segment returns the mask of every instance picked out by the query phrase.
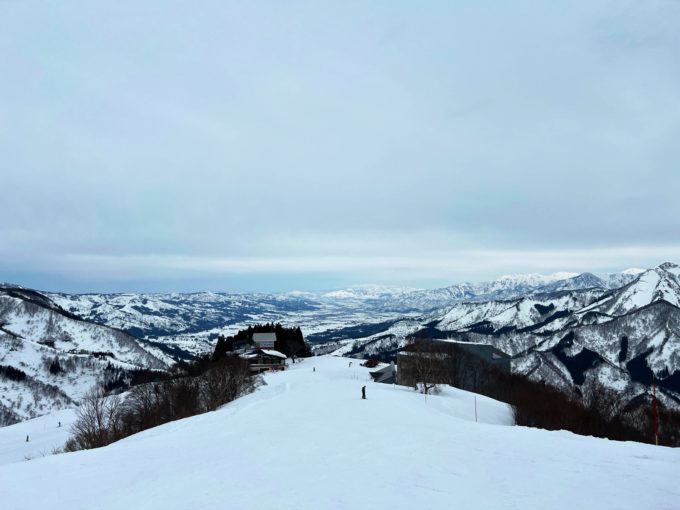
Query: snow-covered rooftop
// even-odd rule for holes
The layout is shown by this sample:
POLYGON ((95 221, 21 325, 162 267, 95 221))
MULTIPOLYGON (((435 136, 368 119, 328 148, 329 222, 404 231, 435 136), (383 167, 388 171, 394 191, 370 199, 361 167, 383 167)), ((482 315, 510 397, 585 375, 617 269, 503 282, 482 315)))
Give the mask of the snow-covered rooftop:
POLYGON ((265 354, 272 356, 281 358, 286 359, 287 357, 286 355, 276 350, 266 349, 261 349, 261 351, 265 354))

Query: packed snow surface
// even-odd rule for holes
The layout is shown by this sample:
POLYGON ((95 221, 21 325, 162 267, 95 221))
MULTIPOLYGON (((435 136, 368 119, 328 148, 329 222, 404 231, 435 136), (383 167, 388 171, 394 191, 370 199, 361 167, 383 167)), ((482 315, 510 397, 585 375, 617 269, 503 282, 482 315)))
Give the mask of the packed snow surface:
POLYGON ((409 388, 368 382, 368 370, 342 358, 310 358, 284 372, 266 375, 267 386, 216 411, 161 426, 100 449, 60 455, 0 466, 0 499, 3 509, 179 509, 373 509, 385 506, 394 509, 599 509, 680 508, 680 486, 677 481, 680 450, 633 443, 617 442, 513 426, 507 405, 477 395, 477 423, 474 414, 475 394, 451 388, 427 398, 409 388), (367 400, 360 399, 361 385, 367 385, 367 400))
MULTIPOLYGON (((65 409, 6 427, 0 427, 0 465, 29 460, 50 455, 63 447, 70 435, 70 428, 75 419, 76 413, 75 409, 65 409)), ((3 490, 2 480, 0 477, 0 495, 3 490)))

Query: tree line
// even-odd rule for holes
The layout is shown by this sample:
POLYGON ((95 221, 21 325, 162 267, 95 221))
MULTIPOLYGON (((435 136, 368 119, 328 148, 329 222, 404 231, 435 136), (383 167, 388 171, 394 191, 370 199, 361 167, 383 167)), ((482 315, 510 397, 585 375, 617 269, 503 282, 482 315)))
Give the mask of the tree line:
MULTIPOLYGON (((511 405, 516 424, 551 430, 567 430, 582 435, 588 435, 616 440, 654 443, 654 419, 649 399, 642 397, 630 403, 622 393, 606 387, 594 379, 571 391, 533 380, 524 375, 502 371, 454 343, 433 342, 427 339, 417 339, 404 349, 415 359, 409 362, 410 374, 420 392, 429 393, 436 391, 438 384, 447 384, 488 396, 511 405)), ((680 412, 659 405, 659 443, 668 446, 680 446, 680 412)))
POLYGON ((141 431, 172 421, 211 411, 245 394, 252 392, 260 384, 261 378, 251 376, 249 364, 238 356, 230 355, 214 361, 210 355, 193 362, 178 364, 169 373, 163 374, 160 379, 133 386, 125 398, 118 394, 109 395, 102 386, 92 391, 81 402, 72 431, 73 435, 65 445, 65 451, 73 451, 101 447, 141 431))

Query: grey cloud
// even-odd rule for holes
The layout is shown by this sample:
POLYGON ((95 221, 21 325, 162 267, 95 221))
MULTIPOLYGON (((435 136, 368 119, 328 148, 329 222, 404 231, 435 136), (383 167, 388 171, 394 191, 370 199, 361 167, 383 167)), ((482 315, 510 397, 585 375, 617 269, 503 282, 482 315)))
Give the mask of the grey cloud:
MULTIPOLYGON (((675 197, 679 183, 677 140, 680 136, 679 6, 671 2, 430 3, 426 5, 329 2, 313 3, 150 2, 52 3, 18 2, 0 4, 0 149, 3 155, 0 212, 0 280, 15 274, 38 281, 53 270, 84 288, 102 286, 98 271, 132 282, 181 277, 185 288, 207 281, 194 270, 207 259, 233 262, 201 266, 221 277, 246 265, 251 272, 299 287, 304 264, 272 262, 306 256, 365 257, 367 270, 345 264, 307 263, 331 282, 356 282, 377 274, 370 261, 402 255, 410 259, 407 271, 386 270, 382 280, 427 284, 514 271, 484 256, 486 268, 469 266, 463 253, 534 253, 519 270, 572 270, 586 259, 573 253, 610 247, 628 256, 593 262, 606 269, 670 258, 680 241, 680 208, 675 197), (453 274, 432 261, 432 251, 469 269, 453 274), (200 261, 182 266, 146 262, 184 259, 200 261)), ((254 286, 266 287, 266 277, 253 278, 254 286)))

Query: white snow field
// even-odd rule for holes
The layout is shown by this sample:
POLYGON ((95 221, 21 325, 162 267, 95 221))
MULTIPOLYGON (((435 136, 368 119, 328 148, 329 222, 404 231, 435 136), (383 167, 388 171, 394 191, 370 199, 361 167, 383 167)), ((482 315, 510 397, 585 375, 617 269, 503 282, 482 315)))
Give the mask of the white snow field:
MULTIPOLYGON (((76 411, 72 409, 64 409, 36 418, 5 427, 0 427, 0 465, 33 459, 50 455, 56 450, 62 447, 70 436, 70 428, 75 419, 76 411), (25 441, 28 435, 29 441, 25 441)), ((0 495, 3 491, 2 484, 0 484, 0 495)))
POLYGON ((322 357, 308 359, 284 372, 267 375, 265 387, 216 411, 155 428, 101 449, 52 456, 0 466, 0 506, 3 510, 26 509, 227 509, 288 510, 348 509, 516 509, 527 510, 680 509, 680 450, 604 440, 513 426, 507 405, 477 396, 478 424, 474 417, 474 394, 449 388, 442 395, 425 397, 408 388, 367 382, 368 370, 344 358, 322 357), (360 389, 367 384, 367 400, 360 400, 360 389))

